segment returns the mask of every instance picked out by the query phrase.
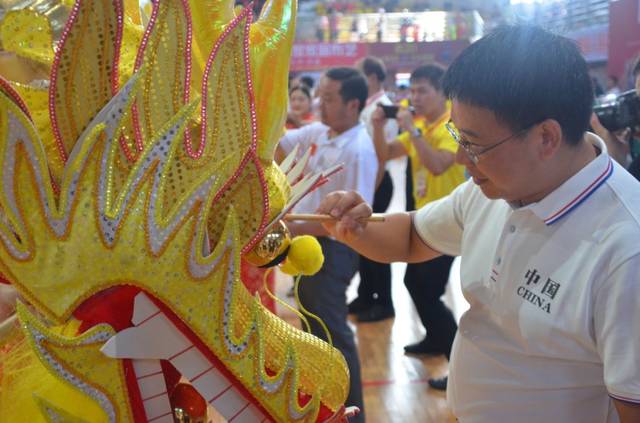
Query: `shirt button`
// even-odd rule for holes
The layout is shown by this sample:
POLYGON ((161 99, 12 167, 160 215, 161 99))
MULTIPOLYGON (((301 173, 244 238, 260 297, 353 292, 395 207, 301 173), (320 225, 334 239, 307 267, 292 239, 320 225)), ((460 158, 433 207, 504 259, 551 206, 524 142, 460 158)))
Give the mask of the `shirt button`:
POLYGON ((513 233, 516 231, 516 227, 513 225, 511 225, 509 229, 510 232, 513 233))
POLYGON ((499 256, 496 260, 496 264, 499 265, 501 264, 501 259, 499 256))

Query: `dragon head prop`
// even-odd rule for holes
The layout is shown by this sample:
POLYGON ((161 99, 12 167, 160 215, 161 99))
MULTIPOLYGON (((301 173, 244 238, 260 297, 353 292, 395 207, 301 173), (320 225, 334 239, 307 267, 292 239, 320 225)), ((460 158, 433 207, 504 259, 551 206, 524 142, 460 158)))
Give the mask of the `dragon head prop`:
MULTIPOLYGON (((240 260, 254 248, 295 201, 323 180, 325 174, 300 177, 301 167, 289 159, 280 167, 272 161, 286 112, 288 63, 294 34, 295 0, 268 0, 255 24, 250 8, 237 9, 227 0, 157 0, 144 28, 130 0, 76 0, 55 49, 45 47, 49 31, 32 32, 42 41, 25 48, 51 68, 48 83, 38 87, 0 79, 0 271, 19 292, 18 316, 28 344, 51 380, 78 400, 67 404, 39 392, 28 398, 11 398, 11 407, 37 407, 44 421, 173 422, 165 375, 168 367, 190 382, 201 397, 229 421, 318 421, 342 418, 349 382, 348 370, 341 354, 323 341, 290 326, 269 312, 245 290, 240 280, 240 260)), ((39 18, 34 11, 17 11, 12 22, 39 18)))

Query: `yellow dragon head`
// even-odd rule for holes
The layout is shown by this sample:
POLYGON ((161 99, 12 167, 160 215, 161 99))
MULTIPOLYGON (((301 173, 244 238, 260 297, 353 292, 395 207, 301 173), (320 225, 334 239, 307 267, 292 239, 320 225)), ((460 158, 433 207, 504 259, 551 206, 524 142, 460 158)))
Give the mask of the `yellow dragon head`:
MULTIPOLYGON (((237 11, 227 0, 161 0, 154 2, 148 24, 143 28, 130 0, 76 0, 51 60, 48 88, 0 80, 0 271, 20 293, 18 316, 33 351, 54 381, 77 394, 81 404, 63 404, 36 392, 34 398, 17 398, 14 403, 34 404, 49 421, 173 422, 164 375, 170 368, 192 384, 201 397, 229 421, 316 421, 342 418, 349 383, 347 366, 339 352, 320 340, 290 326, 271 314, 245 290, 240 280, 240 262, 295 200, 323 177, 308 177, 292 188, 290 179, 297 179, 299 168, 288 162, 283 172, 272 160, 286 112, 288 63, 293 38, 296 3, 290 0, 269 0, 255 24, 249 7, 237 11)), ((47 48, 39 52, 47 64, 47 48)))

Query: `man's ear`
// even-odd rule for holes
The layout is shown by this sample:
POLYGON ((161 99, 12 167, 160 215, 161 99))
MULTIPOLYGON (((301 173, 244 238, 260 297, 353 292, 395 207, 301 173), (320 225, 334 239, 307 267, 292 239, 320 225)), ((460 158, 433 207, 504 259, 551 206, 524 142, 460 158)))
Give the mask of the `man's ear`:
POLYGON ((547 159, 553 156, 562 145, 564 135, 559 122, 553 119, 547 119, 537 125, 535 130, 539 132, 539 139, 538 150, 540 158, 547 159))
POLYGON ((360 101, 357 99, 352 99, 348 101, 347 106, 350 111, 354 111, 357 114, 361 113, 360 112, 360 101))

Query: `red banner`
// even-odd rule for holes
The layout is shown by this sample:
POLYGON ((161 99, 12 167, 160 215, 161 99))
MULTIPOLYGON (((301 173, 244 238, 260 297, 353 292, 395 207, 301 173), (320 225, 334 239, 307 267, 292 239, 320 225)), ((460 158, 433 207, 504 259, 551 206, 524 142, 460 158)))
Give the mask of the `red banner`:
POLYGON ((429 63, 437 62, 447 66, 469 43, 468 41, 458 40, 455 41, 403 43, 302 43, 294 44, 293 49, 290 68, 293 72, 304 71, 321 71, 331 67, 342 66, 352 66, 360 59, 369 55, 378 57, 385 62, 388 69, 395 72, 410 72, 417 67, 429 63))
POLYGON ((327 68, 339 66, 352 66, 360 59, 367 55, 367 44, 359 43, 301 43, 294 45, 292 55, 290 69, 296 71, 322 70, 327 68))
POLYGON ((407 43, 371 43, 369 49, 369 54, 378 57, 384 62, 388 69, 397 72, 411 72, 416 68, 423 65, 436 62, 446 66, 450 64, 453 60, 463 49, 469 45, 469 42, 465 40, 457 40, 455 41, 427 42, 407 43))
POLYGON ((585 28, 567 33, 566 36, 576 41, 580 47, 585 58, 589 62, 603 62, 607 60, 608 56, 608 47, 609 25, 605 24, 585 28))

